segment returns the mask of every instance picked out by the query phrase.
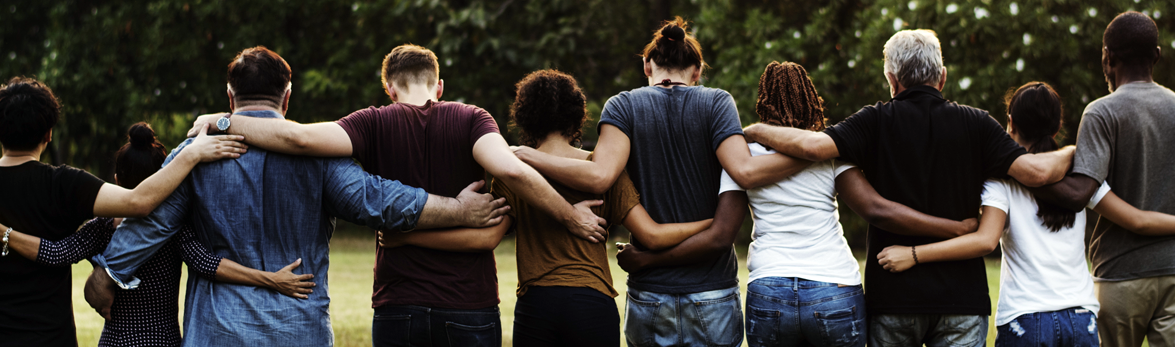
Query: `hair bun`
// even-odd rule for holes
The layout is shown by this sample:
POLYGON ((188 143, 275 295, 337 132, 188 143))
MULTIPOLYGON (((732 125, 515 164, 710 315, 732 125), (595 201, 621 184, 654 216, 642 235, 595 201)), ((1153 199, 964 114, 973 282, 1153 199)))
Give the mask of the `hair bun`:
POLYGON ((150 125, 144 122, 140 122, 132 125, 128 131, 128 138, 131 145, 138 148, 151 147, 157 142, 155 131, 150 126, 150 125))
POLYGON ((677 42, 684 42, 685 34, 684 29, 677 25, 670 24, 672 25, 666 25, 661 31, 662 37, 677 42))

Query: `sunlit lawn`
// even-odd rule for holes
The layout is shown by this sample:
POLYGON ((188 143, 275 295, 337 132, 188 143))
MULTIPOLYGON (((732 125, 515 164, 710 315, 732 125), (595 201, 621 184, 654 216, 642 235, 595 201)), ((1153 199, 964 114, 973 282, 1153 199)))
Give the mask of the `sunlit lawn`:
MULTIPOLYGON (((332 303, 331 308, 332 324, 335 332, 336 346, 370 346, 370 326, 373 312, 370 306, 370 301, 374 255, 374 238, 360 229, 347 228, 336 233, 331 245, 331 266, 329 275, 332 303)), ((513 239, 507 239, 496 250, 498 266, 499 292, 501 297, 502 327, 504 347, 512 345, 513 314, 516 297, 513 293, 517 282, 517 278, 513 239)), ((82 294, 82 286, 86 277, 90 272, 90 264, 83 262, 74 266, 74 284, 73 291, 75 316, 80 346, 95 346, 104 321, 85 303, 82 294)), ((988 258, 988 280, 994 310, 994 305, 998 296, 999 260, 988 258)), ((625 273, 615 264, 614 256, 611 261, 616 286, 621 295, 615 299, 622 317, 624 307, 625 273)), ((739 251, 740 283, 745 301, 745 287, 748 279, 745 264, 745 252, 739 251)), ((992 345, 995 337, 995 328, 990 327, 988 337, 988 345, 992 345)), ((611 247, 611 252, 615 253, 615 247, 611 247)))

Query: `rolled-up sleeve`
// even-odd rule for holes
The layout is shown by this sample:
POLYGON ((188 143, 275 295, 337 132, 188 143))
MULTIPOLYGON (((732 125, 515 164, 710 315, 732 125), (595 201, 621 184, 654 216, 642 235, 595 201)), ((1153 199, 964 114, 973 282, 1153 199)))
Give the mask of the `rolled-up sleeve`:
POLYGON ((381 230, 407 231, 415 228, 429 196, 423 189, 403 185, 398 181, 384 179, 366 172, 350 159, 334 159, 326 161, 327 170, 324 195, 328 212, 337 217, 358 224, 381 230))

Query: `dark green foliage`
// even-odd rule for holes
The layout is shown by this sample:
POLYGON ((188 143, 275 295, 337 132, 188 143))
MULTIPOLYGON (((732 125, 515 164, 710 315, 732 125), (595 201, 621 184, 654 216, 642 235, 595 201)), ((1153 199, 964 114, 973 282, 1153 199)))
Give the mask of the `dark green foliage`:
MULTIPOLYGON (((1175 48, 1175 4, 1155 0, 1038 1, 780 0, 609 1, 605 0, 454 0, 335 1, 177 0, 71 1, 9 0, 0 5, 0 77, 34 76, 51 86, 61 99, 65 112, 47 161, 73 164, 110 179, 113 154, 132 122, 151 121, 166 145, 178 144, 195 114, 226 111, 225 70, 229 60, 243 48, 264 44, 287 59, 294 71, 294 92, 288 118, 302 122, 334 120, 360 108, 389 103, 379 83, 380 60, 395 46, 409 42, 427 46, 439 54, 446 98, 486 107, 504 126, 515 83, 530 71, 552 67, 576 76, 588 98, 593 120, 610 95, 646 84, 637 54, 659 22, 678 14, 692 21, 710 66, 703 83, 733 93, 745 124, 758 120, 753 111, 759 74, 771 60, 798 62, 807 69, 825 101, 831 125, 864 106, 890 97, 882 72, 882 45, 899 28, 926 28, 938 31, 948 69, 947 98, 991 111, 995 118, 1003 120, 1003 93, 1033 79, 1052 83, 1065 100, 1067 143, 1072 143, 1084 104, 1108 93, 1099 65, 1101 33, 1115 14, 1132 8, 1153 15, 1160 28, 1160 43, 1166 52, 1175 48)), ((1159 84, 1173 85, 1169 53, 1154 73, 1159 84)), ((593 144, 597 133, 592 128, 584 132, 584 144, 593 144)), ((862 222, 846 219, 846 229, 860 230, 862 222)))

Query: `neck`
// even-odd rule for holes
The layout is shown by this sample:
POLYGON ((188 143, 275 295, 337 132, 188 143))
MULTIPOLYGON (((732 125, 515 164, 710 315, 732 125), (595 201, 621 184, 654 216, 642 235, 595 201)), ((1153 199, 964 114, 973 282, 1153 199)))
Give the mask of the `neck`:
POLYGON ((400 90, 396 90, 396 97, 394 101, 416 106, 423 106, 429 102, 427 101, 437 101, 435 90, 429 88, 424 84, 418 84, 414 85, 411 85, 404 89, 409 92, 402 94, 400 90))
POLYGON ((250 105, 248 106, 244 106, 233 109, 233 113, 249 111, 270 111, 285 115, 284 112, 277 108, 272 106, 262 105, 250 105))
POLYGON ((551 132, 543 139, 536 144, 536 150, 549 154, 564 157, 582 158, 586 152, 569 144, 571 139, 565 136, 560 132, 551 132))
POLYGON ((26 151, 9 150, 5 149, 0 157, 0 166, 16 166, 31 161, 39 161, 39 159, 45 146, 40 144, 38 147, 32 150, 26 151))
POLYGON ((1115 82, 1118 87, 1122 86, 1126 84, 1139 82, 1148 83, 1153 82, 1153 78, 1150 70, 1136 69, 1131 70, 1123 69, 1118 71, 1115 77, 1115 82))
MULTIPOLYGON (((655 85, 667 79, 673 82, 685 83, 687 85, 693 85, 694 81, 691 80, 693 72, 693 68, 684 69, 673 71, 658 69, 654 69, 653 74, 649 78, 649 85, 655 85)), ((661 85, 658 87, 668 88, 672 88, 672 85, 661 85)))

